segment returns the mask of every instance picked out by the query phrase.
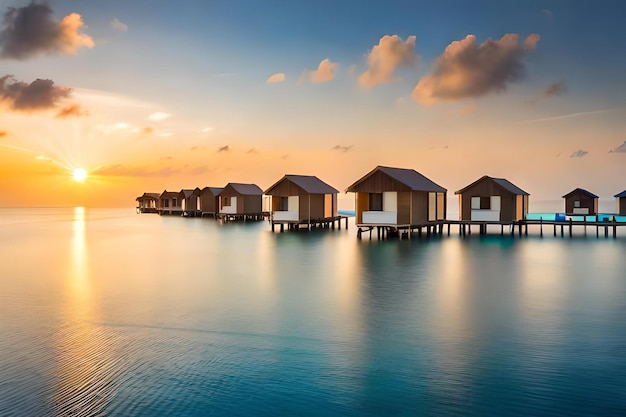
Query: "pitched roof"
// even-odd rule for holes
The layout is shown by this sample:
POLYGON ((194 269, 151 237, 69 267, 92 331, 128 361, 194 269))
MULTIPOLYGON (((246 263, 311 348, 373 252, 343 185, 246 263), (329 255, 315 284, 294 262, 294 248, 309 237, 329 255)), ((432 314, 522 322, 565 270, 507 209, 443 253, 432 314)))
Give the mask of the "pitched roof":
POLYGON ((461 194, 479 182, 486 179, 493 181, 501 187, 513 194, 518 195, 531 195, 504 178, 495 178, 485 175, 467 186, 461 189, 456 191, 455 194, 461 194))
POLYGON ((576 188, 570 192, 561 197, 564 198, 566 198, 573 194, 577 192, 582 192, 582 193, 587 195, 590 197, 595 198, 599 198, 598 196, 584 189, 580 188, 576 188))
POLYGON ((262 195, 263 193, 262 189, 255 184, 232 183, 228 183, 226 187, 230 186, 238 193, 242 195, 262 195))
POLYGON ((614 197, 618 198, 622 198, 626 197, 626 190, 624 190, 624 191, 615 195, 614 197))
POLYGON ((165 190, 159 196, 159 198, 178 197, 179 196, 179 192, 174 192, 165 190))
POLYGON ((185 195, 184 196, 185 198, 189 198, 195 191, 194 189, 184 189, 179 192, 185 195))
POLYGON ((442 192, 447 192, 447 190, 413 169, 396 168, 392 167, 378 166, 377 167, 346 189, 346 192, 350 192, 355 186, 368 178, 376 172, 379 171, 405 185, 413 191, 442 192))
POLYGON ((285 180, 289 180, 309 194, 335 194, 339 192, 338 190, 324 182, 315 176, 295 175, 287 174, 281 179, 265 191, 265 194, 269 194, 273 188, 285 180))
POLYGON ((218 196, 224 188, 222 187, 204 187, 201 192, 210 191, 214 196, 218 196))
POLYGON ((136 200, 145 199, 157 199, 161 196, 160 195, 159 193, 149 193, 145 192, 142 196, 137 197, 136 200))

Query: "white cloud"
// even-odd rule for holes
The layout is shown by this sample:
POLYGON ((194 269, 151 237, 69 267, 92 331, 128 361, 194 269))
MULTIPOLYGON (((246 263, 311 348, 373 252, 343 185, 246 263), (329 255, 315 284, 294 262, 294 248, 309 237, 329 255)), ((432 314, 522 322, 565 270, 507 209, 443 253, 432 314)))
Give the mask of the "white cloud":
POLYGON ((171 117, 171 114, 163 112, 154 112, 147 117, 147 120, 154 121, 160 121, 165 120, 171 117))
POLYGON ((114 18, 110 23, 110 25, 112 28, 121 32, 126 32, 128 29, 128 25, 122 22, 116 18, 114 18))
POLYGON ((416 36, 409 36, 405 42, 397 35, 385 35, 380 40, 378 44, 373 47, 368 56, 368 69, 358 77, 358 81, 360 85, 367 88, 371 88, 379 84, 386 83, 392 81, 394 72, 398 67, 414 65, 418 62, 418 55, 414 52, 416 36))

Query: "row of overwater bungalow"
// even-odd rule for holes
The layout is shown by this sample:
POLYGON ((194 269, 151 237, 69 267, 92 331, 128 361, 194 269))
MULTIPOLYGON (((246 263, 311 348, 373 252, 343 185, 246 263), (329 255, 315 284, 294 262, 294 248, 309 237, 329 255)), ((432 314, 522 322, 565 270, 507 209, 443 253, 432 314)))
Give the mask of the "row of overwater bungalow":
MULTIPOLYGON (((340 226, 342 216, 338 216, 337 201, 338 190, 314 176, 296 175, 286 175, 264 191, 255 184, 230 183, 223 187, 210 187, 181 190, 177 192, 147 193, 137 198, 138 204, 137 211, 190 216, 210 215, 224 219, 258 219, 269 218, 274 231, 274 224, 288 225, 288 229, 314 225, 333 225, 336 220, 340 226), (263 212, 263 195, 271 197, 269 211, 263 212)), ((355 194, 355 224, 360 228, 384 227, 397 230, 419 228, 440 225, 446 220, 447 206, 447 190, 413 169, 407 169, 378 166, 344 190, 355 194)), ((526 219, 529 206, 529 194, 506 179, 484 176, 454 193, 459 195, 459 222, 466 222, 500 224, 511 224, 526 219)), ((565 213, 571 215, 598 215, 598 196, 583 189, 577 188, 563 196, 565 203, 565 213)), ((614 196, 618 199, 618 213, 626 216, 626 190, 614 196)))

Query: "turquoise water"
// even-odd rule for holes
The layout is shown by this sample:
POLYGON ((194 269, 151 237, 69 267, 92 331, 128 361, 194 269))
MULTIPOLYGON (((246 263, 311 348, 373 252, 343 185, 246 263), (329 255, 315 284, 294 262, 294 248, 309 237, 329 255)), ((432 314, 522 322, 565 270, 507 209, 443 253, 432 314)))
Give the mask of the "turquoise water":
POLYGON ((212 220, 134 214, 134 210, 0 209, 0 335, 0 416, 155 416, 159 415, 276 416, 378 416, 382 415, 469 416, 559 416, 622 415, 626 414, 626 235, 615 239, 538 237, 458 236, 405 240, 357 240, 353 223, 349 229, 272 234, 266 222, 219 224, 212 220))

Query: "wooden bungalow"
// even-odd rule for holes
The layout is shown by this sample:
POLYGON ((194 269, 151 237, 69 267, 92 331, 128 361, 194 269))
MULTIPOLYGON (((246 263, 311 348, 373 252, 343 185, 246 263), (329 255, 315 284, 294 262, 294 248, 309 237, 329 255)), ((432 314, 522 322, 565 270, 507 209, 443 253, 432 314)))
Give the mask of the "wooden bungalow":
POLYGON ((580 188, 576 188, 561 198, 565 198, 565 213, 572 215, 598 215, 598 196, 586 190, 580 188))
POLYGON ((617 200, 617 211, 620 216, 626 216, 626 190, 614 196, 617 200))
POLYGON ((286 224, 308 224, 327 224, 338 220, 337 198, 338 190, 314 176, 296 175, 286 175, 263 193, 272 197, 270 209, 272 226, 275 223, 286 224))
POLYGON ((446 218, 446 198, 447 190, 414 170, 381 166, 378 166, 346 189, 346 192, 355 192, 356 226, 361 227, 387 226, 396 229, 402 228, 410 229, 436 223, 446 218))
POLYGON ((137 204, 138 204, 136 209, 138 213, 157 213, 157 207, 160 195, 159 193, 144 193, 143 195, 136 198, 137 204))
POLYGON ((512 222, 524 219, 528 212, 529 200, 529 194, 507 180, 500 178, 493 178, 488 176, 484 176, 462 189, 455 192, 459 197, 459 212, 461 221, 494 222, 512 222))
POLYGON ((256 184, 228 183, 219 195, 219 217, 224 218, 228 218, 253 219, 262 218, 263 214, 263 204, 262 199, 263 191, 256 184))
POLYGON ((204 187, 200 192, 200 210, 202 215, 211 215, 216 216, 219 211, 219 195, 223 189, 222 187, 204 187))
POLYGON ((160 194, 157 209, 159 214, 182 214, 182 209, 180 201, 180 193, 164 190, 164 192, 160 194))
POLYGON ((179 192, 179 199, 181 206, 183 215, 194 217, 195 216, 200 215, 200 194, 201 190, 197 187, 194 189, 184 189, 179 192))

